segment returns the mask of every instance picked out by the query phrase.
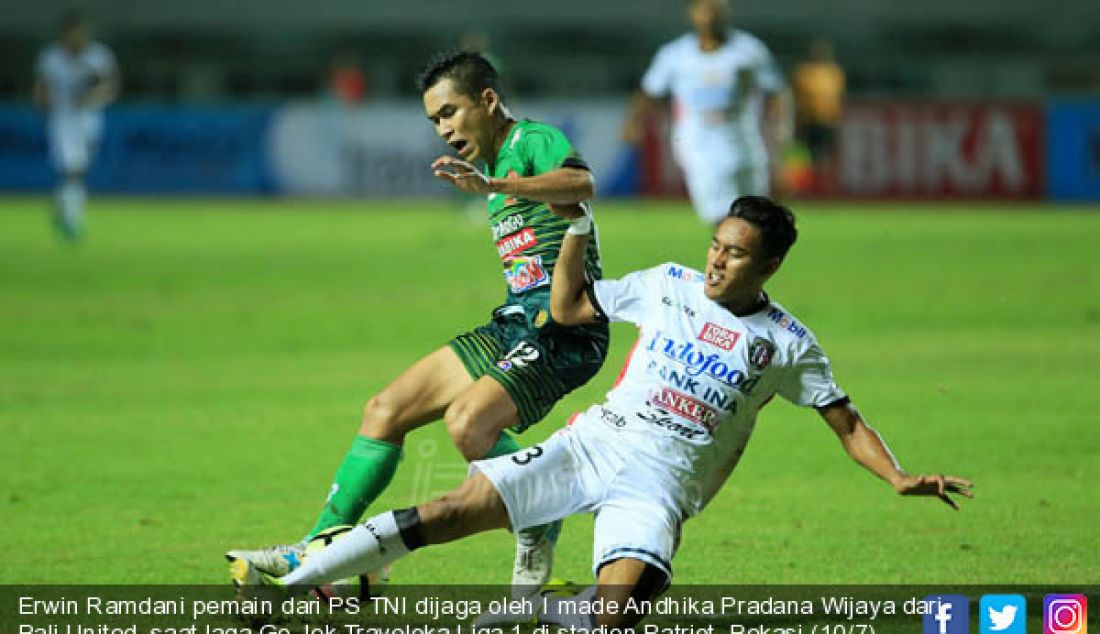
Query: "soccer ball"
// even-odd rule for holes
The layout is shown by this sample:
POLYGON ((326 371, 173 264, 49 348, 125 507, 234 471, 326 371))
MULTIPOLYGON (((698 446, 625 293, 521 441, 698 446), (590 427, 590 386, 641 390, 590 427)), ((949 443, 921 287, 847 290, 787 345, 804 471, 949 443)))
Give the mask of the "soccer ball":
MULTIPOLYGON (((352 597, 366 600, 374 596, 380 596, 383 589, 389 580, 390 565, 379 571, 341 579, 313 589, 312 594, 321 601, 335 597, 347 598, 352 597)), ((310 555, 319 552, 347 534, 355 527, 351 525, 337 525, 324 530, 315 535, 307 544, 304 557, 308 560, 310 555)))

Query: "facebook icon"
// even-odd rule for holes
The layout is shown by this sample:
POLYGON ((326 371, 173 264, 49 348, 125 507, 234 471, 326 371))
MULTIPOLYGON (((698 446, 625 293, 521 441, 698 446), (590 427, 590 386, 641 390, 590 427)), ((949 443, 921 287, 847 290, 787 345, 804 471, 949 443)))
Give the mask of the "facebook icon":
POLYGON ((925 606, 923 618, 923 634, 968 634, 969 628, 969 605, 968 598, 963 595, 932 595, 924 598, 925 606))

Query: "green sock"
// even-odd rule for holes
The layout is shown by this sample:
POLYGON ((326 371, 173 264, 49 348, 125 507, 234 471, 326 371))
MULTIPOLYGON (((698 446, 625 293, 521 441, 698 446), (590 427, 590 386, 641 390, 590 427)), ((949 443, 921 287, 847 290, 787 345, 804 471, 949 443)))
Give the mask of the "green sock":
POLYGON ((501 431, 498 440, 494 445, 485 455, 482 459, 489 459, 518 452, 522 447, 515 439, 512 435, 505 431, 501 431))
POLYGON ((337 471, 329 497, 307 539, 332 526, 357 523, 366 509, 390 483, 395 473, 402 454, 401 447, 390 443, 358 435, 337 471))

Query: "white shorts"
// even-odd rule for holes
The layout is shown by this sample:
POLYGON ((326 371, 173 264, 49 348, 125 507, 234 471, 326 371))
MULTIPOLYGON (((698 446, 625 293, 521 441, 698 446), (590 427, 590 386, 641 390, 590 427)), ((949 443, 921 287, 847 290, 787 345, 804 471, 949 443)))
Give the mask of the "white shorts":
POLYGON ((624 558, 639 559, 654 566, 672 578, 671 560, 678 546, 683 514, 674 499, 678 484, 650 462, 630 455, 629 446, 610 437, 599 428, 604 425, 596 416, 581 415, 574 425, 560 430, 544 442, 510 455, 471 463, 471 469, 484 473, 502 497, 514 530, 540 525, 578 513, 595 513, 593 556, 593 571, 596 576, 603 564, 624 558))
POLYGON ((49 123, 50 158, 55 169, 62 173, 81 173, 87 170, 98 145, 102 128, 102 121, 98 113, 80 112, 52 114, 49 123))

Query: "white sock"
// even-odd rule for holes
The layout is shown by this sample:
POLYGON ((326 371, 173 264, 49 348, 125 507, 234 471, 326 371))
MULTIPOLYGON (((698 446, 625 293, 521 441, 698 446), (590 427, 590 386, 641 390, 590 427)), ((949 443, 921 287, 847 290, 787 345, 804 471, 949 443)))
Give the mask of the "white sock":
POLYGON ((60 212, 64 221, 73 226, 79 225, 83 216, 83 210, 86 197, 85 187, 81 181, 66 180, 57 188, 57 199, 60 212))
POLYGON ((312 587, 354 575, 377 571, 410 552, 401 535, 392 510, 371 518, 319 552, 310 554, 298 568, 281 579, 288 586, 296 585, 312 587))

